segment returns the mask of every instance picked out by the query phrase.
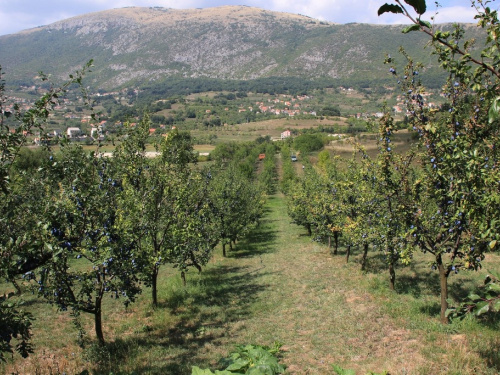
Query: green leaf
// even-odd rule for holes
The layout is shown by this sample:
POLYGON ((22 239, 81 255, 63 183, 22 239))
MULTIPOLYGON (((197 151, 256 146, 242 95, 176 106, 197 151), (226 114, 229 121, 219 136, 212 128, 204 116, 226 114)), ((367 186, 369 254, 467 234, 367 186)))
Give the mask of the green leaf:
POLYGON ((334 364, 332 365, 334 370, 337 374, 338 375, 356 375, 356 373, 354 370, 348 369, 344 369, 341 367, 337 365, 334 364))
POLYGON ((445 312, 445 317, 449 317, 451 314, 456 312, 456 308, 448 308, 445 312))
POLYGON ((422 26, 429 28, 429 29, 432 28, 432 24, 430 22, 422 20, 418 20, 419 24, 422 26))
POLYGON ((487 290, 490 291, 500 293, 500 285, 495 283, 491 283, 487 286, 487 290))
POLYGON ((499 119, 500 105, 499 106, 500 97, 497 97, 493 102, 490 108, 488 113, 489 121, 490 124, 495 121, 499 119))
MULTIPOLYGON (((490 249, 493 249, 496 245, 497 241, 495 240, 494 240, 490 242, 489 245, 490 249)), ((498 112, 497 115, 498 117, 498 112)), ((490 122, 491 124, 491 121, 490 122)))
POLYGON ((490 274, 495 278, 498 280, 500 280, 500 274, 499 274, 495 272, 490 271, 492 270, 488 270, 489 274, 490 274))
POLYGON ((418 14, 421 15, 426 12, 426 4, 425 0, 405 0, 405 3, 411 5, 418 14))
POLYGON ((227 367, 226 370, 233 371, 238 371, 243 369, 247 367, 250 363, 250 362, 248 359, 238 358, 227 367))
POLYGON ((468 295, 468 299, 471 301, 477 301, 482 299, 479 295, 471 293, 471 294, 468 295))
POLYGON ((259 366, 257 367, 253 367, 249 368, 245 375, 274 375, 275 373, 267 366, 259 366))
POLYGON ((478 317, 479 316, 488 312, 490 307, 488 302, 484 301, 482 302, 481 302, 476 305, 476 309, 475 313, 478 317))
POLYGON ((234 375, 234 373, 229 371, 224 370, 222 371, 215 371, 215 373, 208 369, 200 369, 199 367, 195 366, 193 366, 191 375, 234 375))
POLYGON ((493 304, 492 309, 495 312, 500 312, 500 299, 499 299, 493 304))
POLYGON ((388 4, 386 3, 379 8, 378 12, 378 16, 379 16, 385 13, 392 13, 396 14, 400 13, 403 14, 403 11, 401 7, 397 5, 392 4, 388 4))
POLYGON ((418 31, 420 29, 420 25, 418 24, 413 24, 403 29, 402 32, 403 33, 405 34, 410 32, 413 31, 418 31))

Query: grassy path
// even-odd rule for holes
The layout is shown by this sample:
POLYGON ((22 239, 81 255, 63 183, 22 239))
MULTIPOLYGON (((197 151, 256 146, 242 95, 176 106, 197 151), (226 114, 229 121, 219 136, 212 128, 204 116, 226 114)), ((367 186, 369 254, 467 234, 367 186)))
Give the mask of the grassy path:
MULTIPOLYGON (((255 291, 250 300, 244 296, 242 315, 229 324, 223 347, 227 350, 230 343, 239 344, 254 343, 270 345, 275 339, 284 343, 284 362, 288 365, 288 374, 334 374, 331 365, 335 363, 363 374, 369 371, 381 372, 386 369, 392 374, 442 374, 497 373, 499 363, 498 352, 488 352, 487 348, 499 346, 495 331, 499 322, 488 327, 466 322, 451 326, 442 326, 437 322, 438 308, 437 292, 432 274, 422 278, 418 265, 398 270, 398 293, 389 292, 385 268, 378 253, 372 253, 369 262, 369 273, 360 273, 360 253, 355 253, 348 265, 343 256, 332 257, 327 247, 310 240, 303 228, 290 223, 283 195, 278 194, 269 198, 266 215, 261 226, 242 242, 227 261, 248 269, 247 282, 255 291), (474 339, 479 333, 485 338, 483 344, 474 339)), ((450 280, 452 289, 468 281, 464 279, 450 280)))
POLYGON ((240 323, 246 330, 233 332, 235 342, 251 342, 269 344, 276 340, 283 342, 285 351, 284 360, 291 374, 320 374, 333 373, 331 363, 346 364, 351 368, 379 370, 400 368, 404 366, 408 356, 416 351, 418 346, 407 331, 396 329, 391 319, 384 314, 371 295, 357 285, 361 276, 356 261, 346 265, 343 257, 333 258, 325 245, 314 243, 305 234, 305 230, 290 223, 282 195, 270 197, 268 214, 264 223, 274 235, 271 250, 260 255, 265 268, 258 273, 259 284, 269 286, 262 291, 253 307, 253 315, 240 323))

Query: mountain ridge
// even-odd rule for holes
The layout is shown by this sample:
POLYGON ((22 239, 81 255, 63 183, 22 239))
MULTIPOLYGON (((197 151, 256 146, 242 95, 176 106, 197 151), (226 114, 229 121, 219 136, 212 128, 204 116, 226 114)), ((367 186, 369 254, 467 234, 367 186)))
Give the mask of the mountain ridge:
POLYGON ((374 81, 380 82, 388 79, 383 62, 385 52, 396 54, 399 45, 404 45, 416 57, 429 61, 429 53, 423 50, 428 39, 420 33, 401 34, 402 25, 338 24, 317 20, 307 16, 290 13, 268 11, 260 8, 241 6, 223 6, 203 9, 176 9, 157 7, 131 7, 114 9, 77 16, 51 24, 0 37, 0 64, 14 82, 31 81, 36 72, 43 71, 61 80, 81 67, 87 60, 94 59, 95 67, 89 78, 92 86, 108 88, 131 86, 162 81, 171 77, 207 78, 245 80, 268 77, 299 77, 309 79, 336 79, 364 84, 374 81))
POLYGON ((91 21, 94 18, 102 18, 109 15, 115 18, 120 17, 138 22, 157 21, 161 23, 176 22, 180 20, 186 20, 207 17, 214 21, 221 21, 229 23, 231 19, 231 15, 236 16, 255 15, 261 13, 268 13, 283 19, 294 19, 309 23, 311 20, 317 23, 333 25, 338 23, 317 20, 311 17, 287 12, 268 11, 262 8, 239 5, 223 5, 223 6, 204 8, 178 9, 162 7, 139 7, 133 6, 111 9, 83 14, 75 16, 46 25, 20 31, 15 34, 28 33, 39 30, 66 27, 73 27, 79 22, 91 21), (176 18, 163 18, 157 17, 166 14, 178 17, 176 18))

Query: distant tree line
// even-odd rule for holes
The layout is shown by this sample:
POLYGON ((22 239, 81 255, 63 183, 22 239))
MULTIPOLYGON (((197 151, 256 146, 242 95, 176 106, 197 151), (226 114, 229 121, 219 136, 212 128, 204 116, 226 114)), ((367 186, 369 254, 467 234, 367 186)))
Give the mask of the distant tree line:
POLYGON ((143 91, 139 94, 138 103, 150 103, 161 98, 192 94, 195 93, 215 91, 226 91, 239 93, 234 96, 241 97, 241 93, 253 92, 267 94, 278 94, 305 95, 312 90, 338 86, 338 81, 331 79, 312 80, 295 77, 271 77, 267 78, 260 78, 252 80, 225 80, 209 78, 170 78, 160 83, 153 83, 142 87, 143 91))

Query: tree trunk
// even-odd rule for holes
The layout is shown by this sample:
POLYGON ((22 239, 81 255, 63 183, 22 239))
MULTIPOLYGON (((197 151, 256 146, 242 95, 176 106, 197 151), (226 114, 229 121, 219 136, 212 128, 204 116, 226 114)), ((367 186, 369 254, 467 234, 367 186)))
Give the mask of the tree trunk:
POLYGON ((348 263, 350 255, 351 245, 349 245, 347 246, 346 259, 346 263, 348 263))
POLYGON ((337 255, 338 249, 338 239, 339 235, 338 232, 334 232, 334 236, 335 246, 333 254, 336 255, 337 255))
POLYGON ((102 296, 100 297, 96 297, 95 310, 95 330, 97 338, 99 342, 99 345, 104 346, 105 342, 102 329, 102 296))
POLYGON ((186 279, 185 272, 183 271, 181 271, 181 277, 183 284, 184 288, 185 288, 187 284, 186 279))
POLYGON ((233 251, 233 248, 231 240, 229 243, 230 251, 233 251))
POLYGON ((390 290, 395 290, 395 277, 396 279, 395 270, 395 266, 393 258, 392 260, 392 255, 389 255, 391 258, 389 265, 390 283, 390 290))
POLYGON ((154 307, 158 307, 157 290, 158 268, 156 265, 155 265, 153 266, 152 279, 152 303, 154 307))
POLYGON ((223 257, 226 257, 226 247, 224 241, 222 244, 223 257))
POLYGON ((308 236, 312 236, 312 229, 310 224, 306 224, 306 228, 307 230, 308 236))
POLYGON ((22 295, 22 290, 18 283, 13 279, 12 278, 11 282, 16 290, 16 296, 18 296, 22 295))
POLYGON ((438 266, 440 285, 441 308, 440 313, 440 317, 441 323, 446 324, 450 323, 445 314, 448 308, 448 304, 447 300, 448 296, 448 289, 447 284, 448 270, 444 266, 442 260, 441 254, 436 255, 436 259, 438 266))
POLYGON ((362 256, 361 270, 364 271, 365 271, 366 265, 367 255, 369 246, 368 243, 365 243, 364 245, 363 258, 362 256))

